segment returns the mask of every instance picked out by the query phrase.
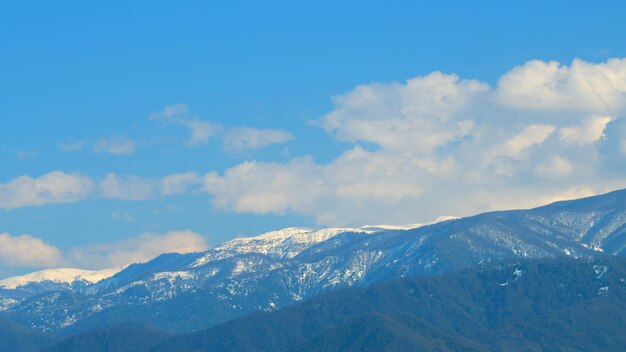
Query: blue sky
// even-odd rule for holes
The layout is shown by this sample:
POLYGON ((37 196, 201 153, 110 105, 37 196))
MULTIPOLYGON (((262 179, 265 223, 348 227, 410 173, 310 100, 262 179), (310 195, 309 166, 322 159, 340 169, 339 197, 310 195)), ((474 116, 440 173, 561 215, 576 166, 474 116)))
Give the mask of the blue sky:
POLYGON ((59 3, 14 1, 0 4, 0 257, 4 275, 50 266, 105 267, 143 259, 160 251, 198 250, 231 238, 291 226, 355 226, 370 223, 414 223, 445 215, 467 215, 486 210, 532 206, 551 200, 587 195, 625 187, 626 124, 619 118, 625 110, 626 34, 626 6, 616 0, 599 3, 569 1, 539 2, 384 2, 362 1, 300 3, 290 2, 155 2, 59 3), (15 248, 24 248, 34 259, 15 259, 15 248))

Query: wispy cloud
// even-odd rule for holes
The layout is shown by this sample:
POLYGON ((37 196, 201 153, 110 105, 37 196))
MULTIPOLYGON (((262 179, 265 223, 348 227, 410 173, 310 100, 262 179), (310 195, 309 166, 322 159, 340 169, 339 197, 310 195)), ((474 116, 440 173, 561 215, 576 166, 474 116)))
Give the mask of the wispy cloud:
POLYGON ((189 230, 167 232, 163 234, 147 233, 117 242, 111 243, 102 243, 89 246, 70 249, 65 255, 65 261, 74 266, 84 268, 96 268, 96 269, 119 266, 131 263, 144 262, 164 253, 186 253, 203 251, 209 248, 205 238, 201 235, 189 230))
POLYGON ((274 144, 281 144, 293 140, 294 136, 290 133, 284 130, 268 129, 260 129, 244 127, 239 128, 233 128, 228 131, 223 138, 224 148, 230 152, 235 152, 259 149, 274 144))
POLYGON ((195 117, 190 117, 189 109, 187 105, 182 103, 175 104, 166 106, 162 111, 150 114, 150 119, 163 121, 186 127, 188 128, 191 134, 188 140, 188 144, 194 146, 200 145, 208 143, 209 139, 217 133, 221 128, 220 124, 212 123, 208 121, 202 120, 195 117))
POLYGON ((185 104, 181 103, 171 105, 167 105, 162 111, 150 114, 150 119, 164 121, 187 127, 191 134, 187 142, 190 146, 196 146, 209 143, 210 138, 219 137, 222 141, 227 152, 235 152, 255 150, 261 148, 274 144, 284 143, 294 139, 293 135, 287 131, 276 129, 261 129, 249 127, 230 127, 193 117, 190 113, 189 107, 185 104))
POLYGON ((136 147, 136 142, 131 139, 127 137, 115 136, 116 137, 102 138, 95 142, 93 150, 97 153, 102 153, 118 155, 123 155, 134 154, 136 147))
POLYGON ((74 152, 82 150, 88 142, 87 139, 82 139, 78 140, 71 140, 59 143, 58 146, 59 149, 66 152, 74 152))
POLYGON ((161 195, 173 195, 185 193, 189 190, 202 184, 202 177, 196 173, 188 172, 189 173, 184 173, 169 175, 162 179, 161 188, 161 195))
POLYGON ((155 178, 147 178, 130 175, 118 175, 113 173, 109 173, 99 182, 99 186, 102 197, 112 199, 135 200, 143 200, 152 198, 159 194, 160 186, 159 180, 155 178))
POLYGON ((99 183, 100 190, 102 197, 112 199, 135 200, 144 200, 161 196, 169 196, 184 193, 195 187, 199 187, 202 183, 202 179, 197 173, 185 173, 168 175, 161 178, 149 178, 132 175, 119 175, 112 173, 107 174, 99 183))

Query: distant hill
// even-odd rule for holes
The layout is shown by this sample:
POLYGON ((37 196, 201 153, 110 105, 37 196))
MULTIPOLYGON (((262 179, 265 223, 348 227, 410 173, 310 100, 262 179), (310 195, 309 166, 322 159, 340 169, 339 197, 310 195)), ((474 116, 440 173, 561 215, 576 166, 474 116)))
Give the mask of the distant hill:
POLYGON ((150 351, 457 351, 626 351, 626 258, 604 257, 592 261, 568 259, 514 262, 489 269, 477 269, 435 276, 396 280, 370 287, 343 289, 320 295, 306 302, 269 313, 255 313, 197 333, 173 338, 150 351))
POLYGON ((26 327, 2 317, 0 317, 0 351, 23 352, 36 352, 40 351, 45 347, 46 347, 58 340, 51 336, 26 327))
POLYGON ((43 350, 46 352, 70 352, 74 351, 79 352, 130 352, 145 351, 171 337, 169 333, 149 325, 133 323, 127 323, 125 324, 84 332, 68 338, 59 343, 43 350))

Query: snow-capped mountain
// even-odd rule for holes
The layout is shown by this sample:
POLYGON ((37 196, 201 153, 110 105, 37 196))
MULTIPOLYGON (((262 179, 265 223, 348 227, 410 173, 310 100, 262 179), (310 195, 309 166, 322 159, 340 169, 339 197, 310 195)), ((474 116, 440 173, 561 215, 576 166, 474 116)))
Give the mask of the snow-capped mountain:
POLYGON ((15 289, 23 286, 40 284, 48 282, 51 284, 55 283, 61 285, 66 285, 70 287, 74 286, 78 283, 87 284, 92 284, 113 276, 125 267, 119 267, 117 268, 111 268, 97 271, 72 268, 68 268, 48 269, 20 276, 11 277, 6 279, 0 280, 0 288, 9 289, 15 289))
POLYGON ((25 275, 12 277, 0 280, 0 311, 6 310, 24 300, 30 297, 47 292, 70 290, 88 286, 110 277, 114 275, 126 267, 116 267, 97 271, 72 268, 67 268, 49 269, 31 273, 25 275))
POLYGON ((602 253, 610 255, 626 255, 626 189, 601 196, 556 203, 535 209, 486 213, 462 219, 448 219, 423 226, 392 227, 381 225, 358 228, 340 228, 316 230, 292 228, 272 232, 255 237, 234 239, 203 253, 181 254, 166 254, 146 263, 131 265, 112 276, 92 284, 19 297, 6 306, 5 313, 17 321, 42 330, 56 330, 70 327, 76 330, 132 319, 147 320, 174 331, 189 331, 206 327, 255 311, 274 309, 337 287, 366 284, 409 275, 424 275, 452 271, 481 264, 516 258, 534 258, 564 256, 589 257, 602 253))

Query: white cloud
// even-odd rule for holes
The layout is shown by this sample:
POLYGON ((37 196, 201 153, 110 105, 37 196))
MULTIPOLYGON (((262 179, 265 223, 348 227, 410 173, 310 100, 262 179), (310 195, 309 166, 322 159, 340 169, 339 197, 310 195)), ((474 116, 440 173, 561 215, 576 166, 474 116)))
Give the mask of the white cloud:
POLYGON ((518 134, 506 142, 505 147, 505 151, 506 155, 513 156, 519 155, 522 152, 533 146, 543 143, 556 129, 556 127, 552 125, 546 125, 534 124, 526 127, 518 134))
POLYGON ((218 136, 223 140, 225 151, 232 152, 238 152, 258 149, 273 144, 284 143, 294 139, 293 135, 287 131, 274 129, 260 129, 248 127, 224 127, 221 124, 199 119, 191 115, 189 108, 186 104, 180 103, 167 106, 160 112, 150 114, 150 119, 163 121, 174 124, 187 127, 191 135, 186 143, 192 146, 207 144, 211 138, 218 136))
POLYGON ((199 145, 208 143, 208 141, 216 132, 220 130, 220 125, 197 119, 192 119, 190 120, 181 120, 180 123, 188 127, 191 132, 191 136, 188 142, 191 145, 199 145))
POLYGON ((0 209, 10 209, 59 203, 69 203, 81 201, 89 197, 98 197, 108 199, 117 199, 133 201, 138 201, 150 199, 161 196, 169 196, 188 192, 202 185, 202 177, 195 173, 184 173, 168 175, 161 178, 150 178, 133 175, 118 175, 114 173, 108 173, 103 178, 94 180, 90 177, 75 173, 71 174, 55 171, 36 178, 25 176, 19 176, 6 183, 0 184, 0 209))
POLYGON ((149 178, 133 175, 119 175, 112 173, 107 174, 99 183, 99 187, 103 198, 131 200, 137 201, 150 199, 160 196, 169 196, 184 193, 188 191, 193 187, 201 184, 201 178, 197 173, 184 173, 168 175, 161 178, 149 178))
POLYGON ((150 114, 150 119, 155 120, 159 120, 168 122, 187 127, 191 133, 188 144, 195 146, 208 143, 209 139, 217 133, 221 128, 220 124, 211 123, 211 122, 189 117, 189 109, 187 105, 183 103, 179 103, 167 106, 160 112, 150 114))
POLYGON ((539 163, 535 168, 535 172, 538 176, 546 178, 561 178, 567 176, 572 172, 573 168, 572 164, 564 158, 558 156, 554 156, 543 163, 539 163))
POLYGON ((626 105, 626 59, 612 59, 604 63, 596 64, 576 59, 569 67, 553 61, 547 62, 535 60, 515 68, 501 77, 498 87, 498 93, 502 104, 524 109, 566 110, 564 111, 579 110, 600 114, 611 114, 618 111, 622 111, 626 105))
POLYGON ((562 139, 570 143, 574 143, 584 145, 596 142, 604 138, 604 131, 606 127, 614 118, 607 116, 601 116, 599 117, 593 117, 586 120, 583 124, 578 126, 562 127, 559 132, 562 139))
POLYGON ((26 235, 13 236, 5 232, 0 234, 0 262, 3 266, 12 267, 48 267, 57 265, 62 262, 62 256, 59 249, 46 243, 41 239, 26 235))
POLYGON ((161 234, 153 233, 148 233, 111 243, 103 243, 82 247, 76 247, 63 251, 56 247, 46 243, 41 239, 27 235, 13 236, 8 233, 0 233, 0 264, 5 268, 31 267, 38 268, 75 267, 89 269, 100 269, 147 261, 163 253, 187 253, 204 251, 208 249, 206 239, 201 235, 190 230, 174 231, 161 234))
MULTIPOLYGON (((272 163, 246 162, 227 170, 222 177, 216 173, 208 173, 205 178, 205 190, 213 195, 214 205, 218 208, 230 211, 261 214, 276 213, 282 214, 292 211, 299 213, 315 216, 320 223, 341 225, 359 223, 367 219, 377 219, 413 199, 419 198, 428 187, 428 182, 421 183, 415 182, 416 178, 421 178, 425 181, 440 177, 451 177, 454 173, 454 162, 448 158, 439 161, 416 159, 380 152, 371 152, 355 147, 329 165, 317 165, 309 158, 297 158, 286 164, 272 163)), ((397 211, 397 217, 406 216, 406 212, 414 210, 406 208, 397 211)))
POLYGON ((131 139, 127 137, 111 137, 109 138, 102 138, 96 141, 94 147, 94 151, 97 153, 102 153, 118 155, 133 154, 136 148, 136 143, 131 139))
POLYGON ((160 112, 152 113, 149 118, 155 120, 170 119, 175 118, 181 115, 187 114, 190 111, 187 105, 183 103, 178 103, 176 104, 168 105, 164 107, 164 109, 160 112))
POLYGON ((626 113, 626 60, 612 60, 598 64, 575 60, 571 66, 548 62, 533 61, 516 68, 502 76, 497 87, 493 88, 484 83, 438 72, 401 83, 374 83, 360 86, 333 99, 334 109, 320 120, 321 126, 341 140, 356 142, 353 147, 331 162, 322 164, 315 163, 311 157, 298 157, 287 163, 276 163, 248 161, 230 168, 222 173, 213 172, 206 175, 204 190, 213 196, 214 206, 227 211, 263 214, 291 212, 313 216, 322 225, 356 225, 373 222, 402 223, 425 221, 442 215, 468 215, 482 211, 506 208, 535 206, 547 201, 574 195, 598 193, 626 186, 626 178, 612 177, 603 172, 603 162, 609 162, 599 154, 609 144, 600 145, 611 125, 611 117, 626 113), (360 141, 374 143, 375 152, 357 146, 360 141))
POLYGON ((77 174, 70 174, 58 171, 54 171, 37 178, 33 178, 29 176, 19 176, 6 183, 0 184, 0 208, 9 209, 37 205, 74 202, 85 198, 92 192, 93 186, 93 181, 88 177, 77 174))
POLYGON ((474 80, 462 80, 457 76, 436 72, 426 76, 410 79, 404 84, 397 83, 385 84, 377 83, 359 86, 354 90, 343 95, 334 97, 335 110, 322 118, 322 125, 328 131, 336 133, 338 139, 350 141, 366 141, 375 143, 386 149, 402 152, 427 153, 438 147, 463 138, 473 129, 474 125, 471 115, 464 113, 463 109, 474 103, 473 99, 479 97, 488 90, 488 85, 474 80))
POLYGON ((104 198, 131 200, 143 200, 152 198, 160 193, 160 184, 159 180, 130 175, 131 176, 125 175, 121 176, 113 173, 108 173, 99 183, 101 194, 104 198))
POLYGON ((189 172, 187 173, 183 173, 170 175, 163 178, 162 182, 161 193, 163 195, 172 195, 181 194, 187 192, 190 188, 202 184, 202 177, 195 173, 189 172))
MULTIPOLYGON (((190 173, 151 178, 110 174, 99 181, 100 195, 106 198, 138 200, 189 192, 201 184, 204 191, 211 195, 215 208, 239 213, 276 214, 298 213, 314 217, 322 225, 360 225, 364 223, 414 223, 445 215, 468 215, 487 210, 538 205, 545 201, 570 195, 598 193, 626 186, 626 177, 606 172, 606 164, 614 162, 607 156, 625 152, 626 129, 618 126, 626 110, 625 78, 626 60, 613 60, 597 64, 576 60, 569 66, 548 62, 532 61, 513 69, 502 76, 496 87, 477 81, 437 72, 400 83, 374 83, 360 86, 333 99, 334 108, 319 120, 320 125, 339 139, 354 142, 333 161, 317 164, 311 156, 300 156, 285 163, 247 161, 223 171, 210 172, 203 177, 190 173), (368 148, 360 146, 365 141, 368 148)), ((44 197, 36 180, 26 177, 0 185, 0 206, 5 208, 44 203, 79 200, 90 192, 68 191, 44 197), (36 196, 26 197, 14 190, 23 184, 36 196)), ((291 135, 287 132, 266 134, 268 130, 225 128, 224 145, 232 150, 253 149, 268 143, 285 141, 291 135)), ((187 126, 193 132, 189 143, 203 143, 213 136, 214 130, 205 126, 194 136, 191 121, 208 122, 191 118, 185 105, 177 103, 150 117, 187 126)))
POLYGON ((231 128, 223 138, 224 145, 226 150, 233 152, 258 149, 273 144, 278 144, 287 142, 294 139, 294 136, 289 132, 282 130, 249 128, 243 127, 245 128, 231 128))
POLYGON ((188 253, 208 250, 208 246, 204 237, 199 234, 189 230, 175 231, 160 234, 148 233, 114 243, 105 243, 84 247, 70 249, 66 255, 66 260, 74 266, 84 268, 103 268, 119 266, 131 263, 144 262, 154 258, 159 255, 165 253, 188 253))

